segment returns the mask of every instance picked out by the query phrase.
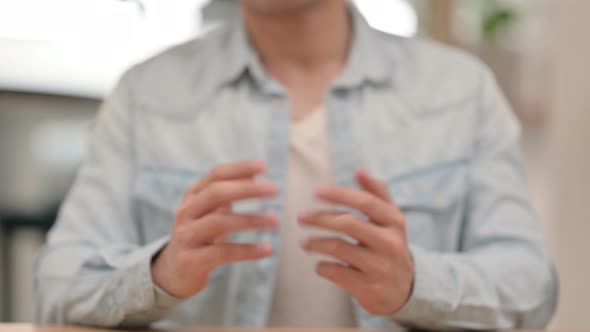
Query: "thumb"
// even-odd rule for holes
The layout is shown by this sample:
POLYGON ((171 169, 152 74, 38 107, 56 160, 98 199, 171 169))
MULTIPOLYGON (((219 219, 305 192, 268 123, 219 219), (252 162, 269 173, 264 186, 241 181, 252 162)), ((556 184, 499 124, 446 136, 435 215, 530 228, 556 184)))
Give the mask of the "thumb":
POLYGON ((368 172, 363 169, 358 169, 355 176, 358 183, 362 189, 390 203, 391 199, 389 192, 387 188, 383 182, 376 179, 369 175, 368 172))

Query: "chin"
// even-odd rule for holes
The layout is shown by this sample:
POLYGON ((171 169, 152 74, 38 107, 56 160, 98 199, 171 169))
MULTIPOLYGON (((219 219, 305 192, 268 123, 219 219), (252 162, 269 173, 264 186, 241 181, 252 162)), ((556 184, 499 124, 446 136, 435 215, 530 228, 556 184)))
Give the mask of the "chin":
POLYGON ((299 10, 313 5, 318 3, 322 1, 332 1, 330 0, 240 0, 241 4, 246 8, 260 13, 271 14, 281 14, 299 10))

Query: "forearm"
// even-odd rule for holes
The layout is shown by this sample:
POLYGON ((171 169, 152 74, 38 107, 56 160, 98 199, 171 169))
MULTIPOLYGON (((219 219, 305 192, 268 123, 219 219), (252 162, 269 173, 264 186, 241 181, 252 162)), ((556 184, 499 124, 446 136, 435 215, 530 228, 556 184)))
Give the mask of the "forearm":
POLYGON ((430 252, 416 247, 412 248, 416 269, 416 277, 413 293, 408 303, 392 317, 395 321, 410 326, 431 329, 483 329, 488 330, 522 328, 542 328, 546 326, 555 309, 557 293, 557 283, 556 276, 548 259, 537 256, 525 248, 512 247, 508 244, 504 251, 501 243, 497 249, 492 248, 476 253, 439 254, 430 252))
POLYGON ((151 276, 150 267, 152 255, 163 245, 164 239, 141 248, 137 248, 124 256, 110 256, 100 250, 71 246, 54 249, 50 246, 40 260, 37 283, 38 319, 41 323, 64 324, 74 324, 109 327, 124 326, 146 326, 162 317, 179 302, 157 295, 151 276))

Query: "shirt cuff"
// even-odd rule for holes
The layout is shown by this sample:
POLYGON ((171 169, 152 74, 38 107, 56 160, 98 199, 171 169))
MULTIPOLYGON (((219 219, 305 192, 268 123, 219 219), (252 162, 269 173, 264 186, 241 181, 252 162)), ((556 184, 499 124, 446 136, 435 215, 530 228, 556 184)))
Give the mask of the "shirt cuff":
POLYGON ((439 255, 433 254, 419 247, 410 246, 410 250, 414 261, 415 271, 414 283, 412 293, 406 304, 400 310, 393 314, 391 318, 395 321, 403 325, 410 326, 435 326, 438 321, 444 318, 445 314, 448 310, 447 301, 442 301, 441 298, 448 294, 449 288, 441 278, 444 272, 444 258, 439 255))
POLYGON ((166 314, 174 307, 184 301, 168 294, 154 283, 151 272, 151 264, 154 256, 157 255, 168 242, 170 238, 166 237, 155 241, 133 253, 127 262, 127 267, 123 273, 129 279, 122 284, 127 284, 131 285, 128 292, 119 292, 122 296, 120 303, 126 303, 128 306, 125 311, 127 315, 123 325, 143 325, 154 321, 162 317, 166 314))
POLYGON ((163 289, 154 283, 152 282, 155 294, 155 304, 157 308, 168 309, 176 306, 184 301, 185 299, 176 297, 168 293, 163 289))

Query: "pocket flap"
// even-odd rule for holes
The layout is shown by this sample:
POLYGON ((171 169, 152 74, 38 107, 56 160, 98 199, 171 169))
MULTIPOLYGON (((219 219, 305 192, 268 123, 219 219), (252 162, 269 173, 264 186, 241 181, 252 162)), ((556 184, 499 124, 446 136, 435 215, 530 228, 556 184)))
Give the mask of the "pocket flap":
MULTIPOLYGON (((139 174, 138 181, 135 192, 136 197, 147 202, 152 205, 164 210, 175 210, 181 202, 185 193, 188 188, 203 176, 201 173, 192 170, 168 168, 160 168, 144 167, 139 174)), ((233 207, 233 211, 237 213, 254 213, 261 212, 263 207, 263 201, 256 199, 234 202, 233 207)))
POLYGON ((181 202, 185 192, 189 187, 201 177, 200 173, 191 170, 168 168, 158 168, 144 167, 139 174, 135 191, 135 195, 139 198, 163 210, 174 210, 181 202))
POLYGON ((393 176, 387 182, 389 188, 393 198, 403 211, 425 211, 446 209, 455 203, 465 195, 467 187, 466 180, 467 161, 463 160, 443 163, 425 169, 414 171, 400 175, 393 176))

